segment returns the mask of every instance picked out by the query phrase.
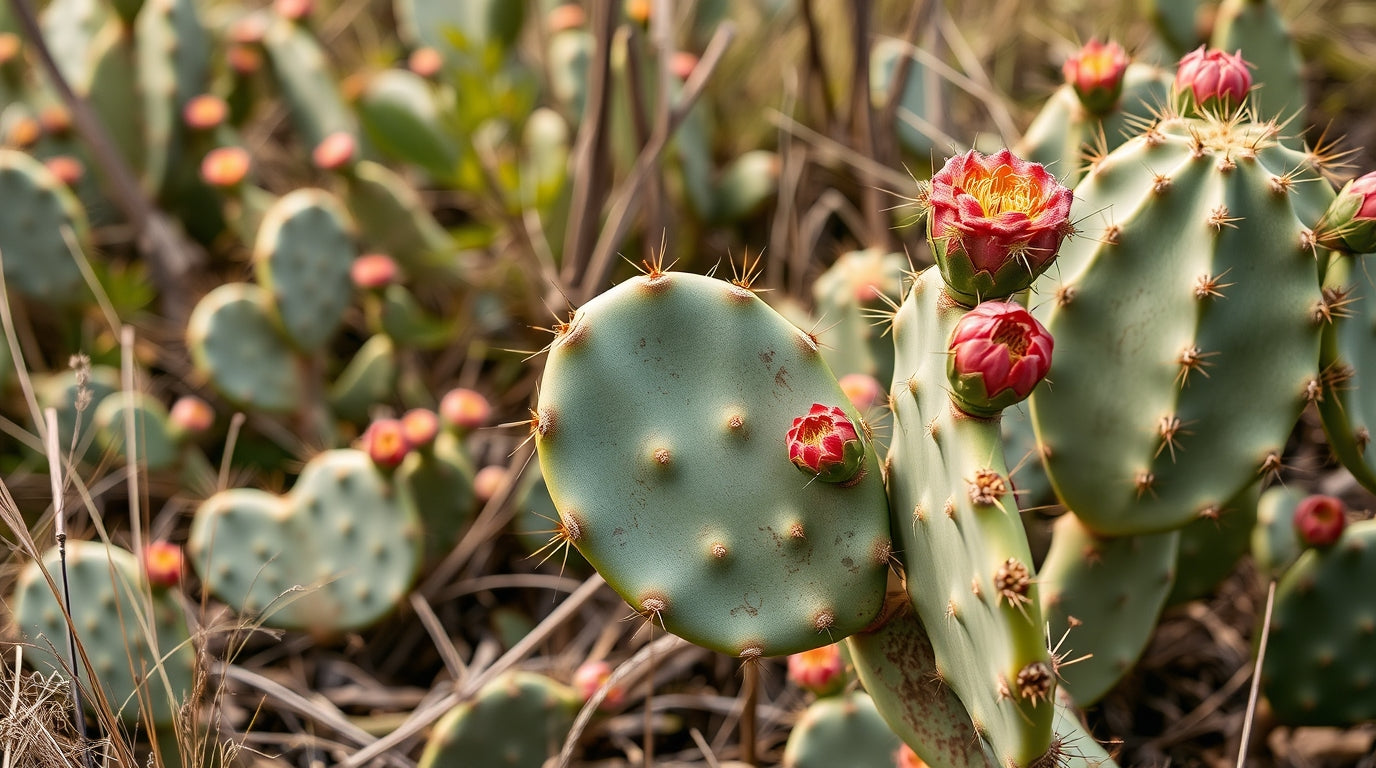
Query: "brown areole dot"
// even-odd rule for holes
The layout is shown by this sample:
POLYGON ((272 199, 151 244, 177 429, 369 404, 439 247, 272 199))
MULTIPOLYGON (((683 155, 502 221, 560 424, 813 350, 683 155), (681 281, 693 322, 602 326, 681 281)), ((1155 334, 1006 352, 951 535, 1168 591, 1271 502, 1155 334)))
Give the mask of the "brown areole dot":
POLYGON ((834 625, 835 617, 833 612, 824 608, 813 616, 813 625, 816 630, 820 632, 830 629, 834 625))
POLYGON ((727 557, 728 551, 725 545, 720 542, 713 542, 710 546, 710 552, 712 557, 717 560, 722 560, 727 557))
POLYGON ((804 540, 806 537, 804 528, 801 522, 793 522, 788 529, 788 534, 791 539, 796 540, 804 540))
POLYGON ((1018 673, 1016 682, 1019 696, 1030 701, 1035 705, 1048 700, 1052 690, 1053 680, 1053 675, 1047 664, 1037 660, 1025 666, 1018 673))
POLYGON ((652 455, 653 461, 660 466, 668 466, 671 460, 671 455, 669 449, 662 447, 658 447, 653 450, 652 455))
POLYGON ((993 578, 994 587, 998 593, 999 601, 1006 601, 1011 607, 1018 607, 1031 601, 1028 595, 1031 584, 1031 574, 1027 566, 1015 558, 1009 557, 996 571, 993 578))

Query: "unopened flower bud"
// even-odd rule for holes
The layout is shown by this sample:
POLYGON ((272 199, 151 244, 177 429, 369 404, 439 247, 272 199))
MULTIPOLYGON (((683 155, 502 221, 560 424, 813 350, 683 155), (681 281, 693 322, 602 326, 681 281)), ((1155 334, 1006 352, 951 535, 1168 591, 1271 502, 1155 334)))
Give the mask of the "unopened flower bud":
POLYGON ((210 131, 222 124, 228 113, 228 105, 223 99, 212 94, 203 94, 188 101, 183 111, 183 120, 189 128, 199 131, 210 131))
POLYGON ((200 170, 202 180, 210 186, 226 189, 238 186, 247 175, 251 163, 249 153, 240 146, 219 147, 207 153, 202 162, 200 170))
POLYGON ((1023 307, 1012 302, 991 301, 981 303, 958 321, 949 344, 948 378, 952 386, 952 395, 961 410, 974 415, 987 417, 995 415, 1007 407, 1027 398, 1050 369, 1054 341, 1048 331, 1023 307))
POLYGON ((1322 219, 1320 237, 1324 245, 1354 254, 1367 254, 1376 252, 1376 170, 1347 183, 1330 205, 1322 219))
POLYGON ((439 430, 438 417, 434 411, 422 408, 416 408, 406 412, 401 419, 404 436, 408 444, 414 448, 425 448, 434 442, 439 430))
POLYGON ((876 378, 868 374, 853 373, 843 376, 839 381, 840 387, 857 410, 862 413, 866 412, 885 397, 885 392, 882 386, 876 378))
POLYGON ((163 541, 150 542, 144 549, 143 555, 146 578, 150 586, 156 589, 163 589, 173 587, 180 583, 183 567, 183 558, 182 549, 174 543, 163 541))
POLYGON ((490 465, 482 468, 475 474, 473 482, 474 494, 479 502, 485 504, 496 495, 507 479, 508 471, 506 467, 499 465, 490 465))
POLYGON ((1338 541, 1346 525, 1346 506, 1341 500, 1331 496, 1311 495, 1300 502, 1295 511, 1293 522, 1296 534, 1303 545, 1309 547, 1328 547, 1338 541))
POLYGON ((215 419, 215 413, 210 404, 198 397, 189 395, 179 398, 173 405, 169 414, 169 420, 172 430, 180 437, 189 437, 204 434, 213 426, 215 419))
POLYGON ((350 272, 353 284, 358 288, 365 290, 377 290, 392 284, 398 280, 399 269, 394 259, 385 254, 372 253, 360 255, 352 262, 350 272))
POLYGON ((441 73, 444 62, 442 54, 436 49, 432 47, 422 47, 414 50, 408 58, 407 65, 412 72, 424 78, 431 79, 436 77, 441 73))
POLYGON ((351 164, 355 157, 357 147, 354 137, 347 132, 341 131, 331 134, 323 139, 316 147, 312 154, 312 159, 315 165, 322 170, 331 171, 340 170, 351 164))
MULTIPOLYGON (((584 702, 590 700, 596 693, 610 678, 613 670, 610 664, 605 661, 585 661, 575 672, 573 679, 573 686, 578 692, 584 702)), ((601 709, 615 709, 623 703, 625 698, 625 692, 620 686, 613 686, 608 691, 601 705, 601 709)))
POLYGON ((377 467, 390 470, 401 464, 411 450, 411 446, 407 440, 402 422, 396 419, 380 419, 372 423, 362 437, 363 448, 377 467))
POLYGON ((1231 54, 1201 46, 1180 59, 1174 82, 1175 93, 1189 96, 1198 109, 1227 113, 1244 103, 1252 84, 1249 65, 1242 57, 1240 51, 1231 54))
POLYGON ((447 393, 441 400, 440 413, 444 421, 450 428, 465 432, 485 426, 491 417, 492 408, 487 398, 480 393, 467 388, 457 388, 447 393))

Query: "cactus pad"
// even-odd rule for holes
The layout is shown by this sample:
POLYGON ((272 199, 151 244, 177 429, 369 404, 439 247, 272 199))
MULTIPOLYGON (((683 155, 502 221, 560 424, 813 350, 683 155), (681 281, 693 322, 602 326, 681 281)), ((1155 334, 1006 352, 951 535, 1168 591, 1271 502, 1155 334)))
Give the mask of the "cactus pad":
POLYGON ((903 743, 888 727, 870 697, 865 692, 855 691, 841 696, 823 698, 812 703, 801 715, 790 733, 783 755, 783 768, 829 768, 843 765, 855 768, 894 768, 897 764, 895 757, 903 743))
POLYGON ((1376 594, 1371 587, 1376 581, 1376 521, 1368 520, 1349 525, 1337 543, 1323 550, 1313 549, 1304 552, 1278 583, 1267 652, 1262 666, 1262 686, 1278 721, 1290 725, 1319 725, 1342 726, 1376 719, 1376 594))
POLYGON ((357 253, 352 241, 351 224, 341 204, 329 193, 315 189, 300 189, 283 196, 266 214, 255 242, 253 258, 258 279, 271 296, 275 312, 291 341, 303 350, 318 350, 328 341, 342 320, 352 292, 350 270, 357 253))
POLYGON ((0 209, 0 252, 3 256, 4 279, 9 288, 42 303, 64 305, 87 298, 88 293, 76 258, 63 236, 64 228, 71 231, 79 248, 87 238, 86 216, 78 201, 56 177, 37 160, 18 150, 0 149, 0 198, 6 202, 0 209))
MULTIPOLYGON (((74 540, 67 542, 67 571, 72 599, 71 612, 75 630, 92 668, 80 670, 83 684, 90 684, 94 672, 113 711, 128 722, 143 719, 156 724, 170 724, 193 689, 195 658, 183 609, 171 591, 148 594, 141 564, 129 551, 97 542, 74 540), (155 647, 149 643, 150 636, 157 638, 155 647)), ((13 604, 15 622, 31 647, 25 650, 25 660, 44 675, 56 671, 67 678, 67 625, 59 602, 37 562, 29 562, 19 574, 13 604)), ((56 548, 44 553, 42 564, 60 590, 63 582, 56 548)))
POLYGON ((296 371, 297 363, 290 347, 280 335, 270 315, 270 298, 263 289, 248 283, 229 283, 211 291, 195 307, 188 323, 187 342, 195 367, 226 397, 242 406, 273 412, 290 412, 298 407, 302 397, 296 371))
POLYGON ((573 724, 580 700, 571 688, 538 674, 516 671, 498 678, 481 690, 473 701, 460 704, 443 716, 436 724, 418 763, 418 768, 441 768, 458 765, 511 768, 539 768, 558 751, 573 724))
POLYGON ((869 441, 860 478, 842 485, 809 478, 790 462, 785 436, 793 421, 818 403, 845 407, 851 421, 861 424, 820 355, 816 341, 789 323, 746 288, 702 276, 654 271, 623 283, 581 307, 552 345, 532 426, 545 479, 568 537, 628 603, 654 623, 697 644, 735 656, 782 655, 825 645, 865 627, 881 607, 890 548, 884 489, 875 452, 869 441))
POLYGON ((188 542, 188 553, 202 579, 217 597, 243 612, 262 613, 265 625, 322 632, 339 631, 367 626, 387 614, 405 595, 419 567, 421 527, 408 490, 380 474, 363 451, 335 450, 318 455, 307 464, 290 493, 283 497, 252 489, 234 489, 215 494, 197 509, 188 542))

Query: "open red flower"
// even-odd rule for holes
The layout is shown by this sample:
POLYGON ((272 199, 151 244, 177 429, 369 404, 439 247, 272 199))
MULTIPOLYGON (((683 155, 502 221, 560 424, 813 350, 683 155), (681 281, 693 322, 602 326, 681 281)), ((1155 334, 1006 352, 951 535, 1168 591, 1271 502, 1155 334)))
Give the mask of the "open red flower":
POLYGON ((183 569, 183 557, 181 548, 176 544, 165 541, 154 541, 145 546, 143 554, 145 573, 148 582, 153 588, 162 589, 176 586, 180 582, 183 569))
POLYGON ((864 458, 864 446, 854 425, 842 409, 814 403, 806 415, 795 418, 787 434, 787 442, 790 460, 801 470, 825 482, 841 483, 855 478, 862 470, 864 458))
POLYGON ((800 687, 819 696, 825 696, 837 693, 845 686, 845 663, 838 644, 831 644, 819 648, 794 654, 787 657, 787 678, 800 687))
POLYGON ((1053 345, 1052 336, 1026 309, 1012 302, 991 301, 982 303, 965 315, 956 325, 949 345, 948 374, 958 406, 966 412, 981 416, 991 416, 1028 397, 1050 368, 1053 345))
POLYGON ((1023 161, 1005 149, 987 157, 974 150, 950 159, 931 180, 928 197, 928 241, 951 296, 970 306, 984 299, 1005 297, 1028 287, 1052 262, 1063 241, 1073 230, 1069 217, 1073 194, 1039 164, 1023 161))
POLYGON ((1104 114, 1112 110, 1121 95, 1124 77, 1130 60, 1123 48, 1116 42, 1101 43, 1093 38, 1063 64, 1063 72, 1066 82, 1074 88, 1083 106, 1092 114, 1104 114))

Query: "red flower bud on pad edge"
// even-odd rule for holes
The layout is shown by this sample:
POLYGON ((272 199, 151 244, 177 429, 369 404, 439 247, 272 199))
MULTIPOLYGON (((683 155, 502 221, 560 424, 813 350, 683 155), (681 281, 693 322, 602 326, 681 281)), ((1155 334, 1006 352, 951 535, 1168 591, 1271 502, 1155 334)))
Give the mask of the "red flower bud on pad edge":
POLYGON ((927 196, 927 239, 947 286, 947 293, 964 304, 972 306, 982 300, 1005 297, 1027 288, 1052 263, 1062 243, 1073 230, 1069 217, 1073 194, 1040 164, 1022 161, 1006 149, 987 157, 974 150, 952 158, 932 177, 927 196))
POLYGON ((1367 254, 1376 252, 1376 170, 1348 182, 1329 206, 1317 228, 1321 242, 1326 246, 1354 254, 1367 254))
POLYGON ((1252 79, 1248 63, 1242 58, 1240 50, 1231 54, 1215 49, 1207 49, 1202 45, 1180 59, 1174 81, 1174 89, 1176 93, 1187 98, 1202 112, 1221 112, 1224 116, 1243 104, 1252 86, 1252 79))
POLYGON ((1303 545, 1307 547, 1329 547, 1339 540, 1346 524, 1346 505, 1340 500, 1332 496, 1312 495, 1300 502, 1295 511, 1293 522, 1296 534, 1303 545))
POLYGON ((952 386, 952 396, 961 410, 976 416, 992 417, 1007 407, 1027 398, 1050 369, 1054 341, 1048 331, 1023 307, 1012 302, 991 301, 980 304, 957 322, 949 345, 948 378, 952 386))
POLYGON ((841 483, 857 479, 863 468, 865 449, 855 426, 842 409, 814 403, 807 414, 795 418, 787 434, 787 442, 790 460, 802 471, 824 482, 841 483))
POLYGON ((1111 111, 1121 95, 1124 77, 1130 60, 1123 48, 1116 42, 1101 43, 1097 40, 1091 40, 1063 64, 1063 73, 1067 84, 1071 85, 1085 109, 1093 114, 1102 115, 1111 111))

